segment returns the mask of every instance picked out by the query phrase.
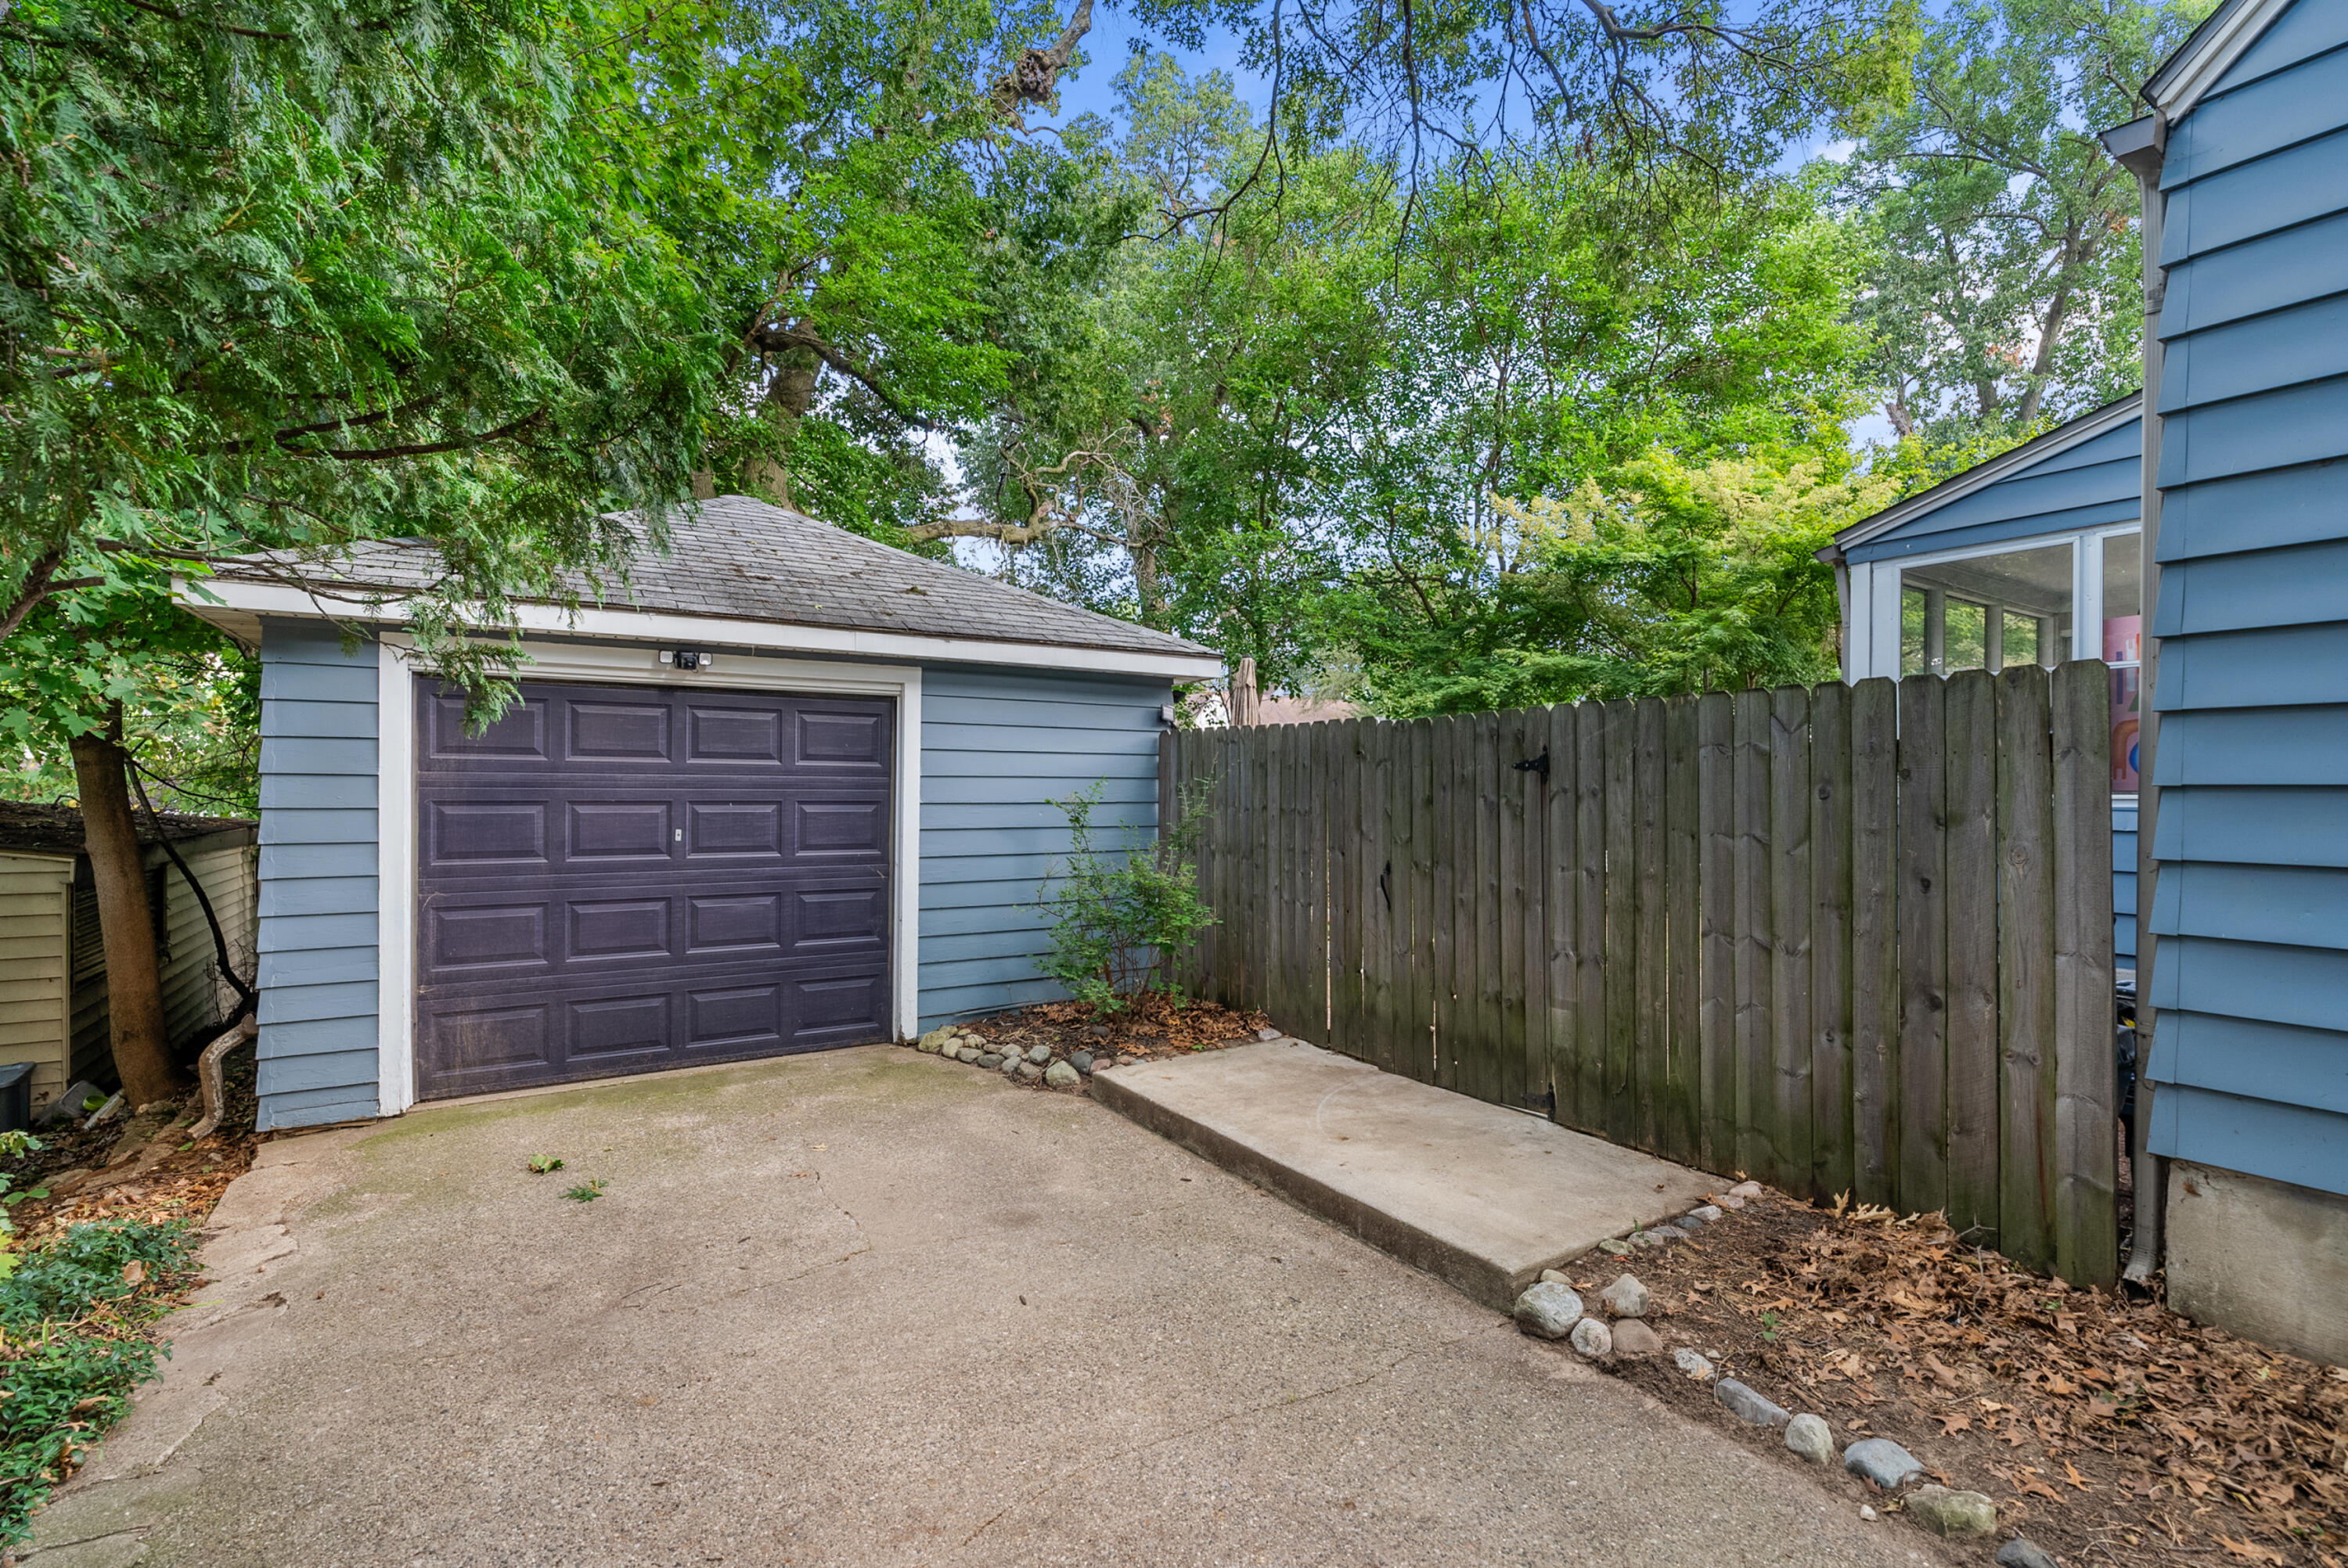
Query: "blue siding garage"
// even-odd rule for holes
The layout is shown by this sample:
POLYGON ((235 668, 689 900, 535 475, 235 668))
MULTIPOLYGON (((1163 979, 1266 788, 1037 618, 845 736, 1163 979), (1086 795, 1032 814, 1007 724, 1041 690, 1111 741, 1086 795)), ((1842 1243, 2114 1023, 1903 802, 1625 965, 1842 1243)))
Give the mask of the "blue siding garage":
POLYGON ((2152 1149, 2166 1155, 2333 1194, 2348 1187, 2348 6, 2303 2, 2287 8, 2170 125, 2158 181, 2166 204, 2157 253, 2167 279, 2161 316, 2159 590, 2151 629, 2158 641, 2156 856, 2161 864, 2150 925, 2159 942, 2148 999, 2157 1010, 2152 1149))
POLYGON ((1098 784, 1097 821, 1113 844, 1156 830, 1159 745, 1176 683, 1220 674, 1212 651, 883 547, 769 505, 727 497, 673 522, 671 554, 640 560, 625 600, 520 607, 526 694, 616 685, 635 695, 585 707, 671 715, 659 735, 667 772, 639 781, 582 726, 530 723, 533 697, 479 743, 543 785, 530 815, 501 774, 465 796, 498 863, 450 866, 420 852, 423 811, 447 806, 445 787, 419 801, 419 760, 442 767, 416 699, 419 673, 396 601, 438 571, 426 550, 376 546, 330 564, 281 559, 225 567, 189 605, 259 650, 263 664, 260 1113, 264 1129, 314 1125, 402 1111, 419 1095, 552 1081, 663 1063, 880 1040, 1059 994, 1037 964, 1048 943, 1038 893, 1071 843, 1060 800, 1098 784), (747 1018, 755 991, 809 975, 833 985, 839 935, 788 900, 733 898, 721 951, 706 878, 746 856, 809 867, 841 850, 810 825, 838 801, 794 806, 835 757, 808 749, 726 750, 722 781, 695 759, 717 753, 685 734, 710 714, 808 709, 802 696, 883 717, 889 735, 887 1003, 825 1033, 788 1011, 772 1041, 712 1010, 722 1000, 747 1018), (626 812, 635 825, 671 812, 612 886, 531 914, 525 894, 567 866, 622 851, 593 837, 626 812), (467 913, 482 901, 519 936, 456 975, 429 920, 460 871, 467 913), (605 1009, 639 1003, 626 1040, 515 1021, 552 996, 562 975, 593 989, 605 1009), (640 939, 625 953, 604 953, 577 911, 626 903, 640 939), (774 824, 770 844, 686 843, 718 817, 774 824), (507 1020, 497 1039, 447 1039, 445 992, 461 995, 465 1015, 507 1020), (703 996, 695 975, 723 960, 726 994, 703 996), (777 904, 775 933, 749 930, 753 905, 777 904), (665 999, 668 1034, 652 1038, 653 999, 665 999))

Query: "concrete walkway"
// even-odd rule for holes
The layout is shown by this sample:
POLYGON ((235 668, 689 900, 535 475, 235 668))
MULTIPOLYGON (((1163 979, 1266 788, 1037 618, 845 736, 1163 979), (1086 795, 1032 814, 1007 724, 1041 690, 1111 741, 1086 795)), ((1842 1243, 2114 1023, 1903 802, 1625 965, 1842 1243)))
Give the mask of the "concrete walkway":
POLYGON ((1589 1252, 1603 1240, 1685 1212, 1730 1183, 1529 1116, 1411 1080, 1292 1039, 1121 1068, 1098 1078, 1103 1102, 1254 1183, 1270 1188, 1490 1306, 1504 1309, 1542 1272, 1589 1252))
POLYGON ((1441 1285, 1080 1098, 1035 1092, 907 1050, 875 1048, 417 1112, 391 1124, 273 1143, 222 1206, 209 1304, 180 1319, 169 1378, 39 1521, 38 1568, 212 1565, 853 1563, 1305 1563, 1906 1564, 1956 1561, 1907 1525, 1860 1522, 1853 1490, 1685 1422, 1441 1285), (561 1187, 585 1176, 609 1181, 600 1202, 564 1202, 561 1187), (539 1152, 569 1162, 554 1177, 521 1169, 539 1152))

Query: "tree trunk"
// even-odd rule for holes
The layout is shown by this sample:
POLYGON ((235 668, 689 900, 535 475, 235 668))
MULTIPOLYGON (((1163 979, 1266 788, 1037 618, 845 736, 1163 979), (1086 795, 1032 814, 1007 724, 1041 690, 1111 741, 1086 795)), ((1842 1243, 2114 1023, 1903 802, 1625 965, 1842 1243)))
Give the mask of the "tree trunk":
POLYGON ((92 866, 107 970, 111 1050, 126 1101, 134 1108, 169 1097, 176 1087, 168 1055, 154 922, 148 899, 139 843, 126 784, 126 758, 109 736, 93 731, 71 741, 88 851, 92 866))
POLYGON ((787 507, 798 507, 790 488, 789 456, 800 423, 812 405, 818 377, 818 365, 814 355, 800 350, 781 355, 759 411, 779 435, 777 455, 757 456, 746 466, 745 490, 787 507))

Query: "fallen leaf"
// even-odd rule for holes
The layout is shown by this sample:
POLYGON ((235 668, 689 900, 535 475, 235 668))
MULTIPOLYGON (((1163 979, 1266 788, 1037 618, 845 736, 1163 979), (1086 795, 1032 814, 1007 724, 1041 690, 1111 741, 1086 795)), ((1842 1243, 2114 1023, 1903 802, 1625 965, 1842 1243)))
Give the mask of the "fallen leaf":
POLYGON ((2219 1534, 2217 1539, 2230 1555, 2245 1561, 2282 1565, 2287 1561, 2280 1553, 2248 1541, 2236 1541, 2219 1534))
POLYGON ((2066 1459, 2063 1465, 2068 1482, 2082 1491, 2092 1490, 2091 1483, 2081 1475, 2066 1459))
POLYGON ((1952 1435, 1971 1430, 1972 1421, 1970 1417, 1962 1413, 1941 1415, 1935 1419, 1941 1423, 1944 1435, 1952 1435))

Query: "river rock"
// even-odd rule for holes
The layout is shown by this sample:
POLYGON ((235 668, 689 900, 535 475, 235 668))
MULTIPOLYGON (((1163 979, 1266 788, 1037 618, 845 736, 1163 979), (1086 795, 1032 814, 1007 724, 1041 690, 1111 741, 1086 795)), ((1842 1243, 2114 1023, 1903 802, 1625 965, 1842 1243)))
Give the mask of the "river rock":
POLYGON ((1584 1316, 1584 1307, 1579 1296, 1569 1285, 1553 1281, 1541 1281, 1529 1287, 1516 1301, 1513 1311, 1521 1329, 1544 1338, 1555 1339, 1566 1337, 1584 1316))
POLYGON ((1904 1498, 1904 1509, 1925 1529, 1942 1537, 1969 1537, 1991 1534, 1996 1528, 1996 1510, 1990 1498, 1976 1491, 1952 1490, 1936 1485, 1926 1485, 1904 1498))
POLYGON ((984 1069, 994 1070, 1004 1066, 1004 1059, 998 1054, 991 1051, 980 1054, 976 1057, 976 1064, 984 1069))
POLYGON ((1052 1051, 1047 1044, 1039 1043, 1028 1049, 1025 1054, 1027 1061, 1040 1068, 1052 1060, 1052 1051))
POLYGON ((1711 1204, 1705 1204, 1690 1211, 1690 1216, 1707 1225, 1723 1218, 1723 1212, 1720 1207, 1711 1204))
POLYGON ((1663 1348, 1661 1338, 1652 1327, 1638 1318, 1624 1318, 1617 1321, 1611 1326, 1616 1354, 1629 1356, 1648 1356, 1660 1354, 1663 1348))
POLYGON ((1014 1070, 1018 1077, 1026 1081, 1033 1082, 1041 1080, 1044 1074, 1044 1070, 1031 1061, 1019 1060, 1014 1062, 1014 1070))
POLYGON ((1060 1089, 1072 1089, 1081 1083, 1083 1075, 1067 1061, 1054 1061, 1044 1074, 1044 1081, 1049 1086, 1060 1089))
POLYGON ((1094 1070, 1096 1060, 1092 1052, 1079 1050, 1069 1060, 1077 1071, 1088 1074, 1094 1070))
POLYGON ((1821 1465, 1830 1463, 1834 1457, 1834 1446, 1830 1428, 1823 1419, 1814 1414, 1806 1413, 1795 1416, 1786 1429, 1785 1441, 1787 1449, 1809 1462, 1821 1465))
POLYGON ((1733 1379, 1723 1379, 1715 1385, 1715 1394, 1717 1400, 1741 1419, 1750 1423, 1773 1427, 1784 1427, 1791 1421, 1791 1413, 1739 1381, 1733 1379))
POLYGON ((1573 1348, 1583 1356, 1592 1358, 1611 1354, 1614 1348, 1613 1337, 1607 1325, 1597 1317, 1585 1316, 1574 1327, 1570 1337, 1570 1341, 1573 1348))
POLYGON ((1867 1438, 1855 1442, 1844 1450, 1844 1468, 1849 1472, 1863 1478, 1888 1491, 1893 1491, 1925 1473, 1920 1462, 1900 1445, 1883 1438, 1867 1438))
POLYGON ((1262 1027, 1255 1030, 1256 1040, 1266 1042, 1276 1040, 1282 1038, 1280 1031, 1271 1027, 1262 1027))
POLYGON ((916 1050, 926 1054, 939 1054, 944 1047, 950 1032, 947 1029, 942 1028, 922 1035, 914 1043, 916 1050))
POLYGON ((1711 1361, 1694 1349, 1683 1348, 1673 1352, 1674 1364, 1687 1376, 1697 1380, 1708 1380, 1715 1375, 1715 1369, 1711 1361))
POLYGON ((1610 1314, 1617 1317, 1638 1318, 1644 1317, 1652 1302, 1649 1289, 1632 1275, 1624 1272, 1598 1294, 1598 1301, 1610 1314))
POLYGON ((1600 1250, 1612 1256, 1626 1256, 1632 1249, 1632 1245, 1624 1239, 1610 1237, 1601 1241, 1598 1245, 1600 1250))
POLYGON ((2055 1560, 2043 1549, 2026 1539, 2018 1537, 2006 1542, 1997 1553, 1994 1561, 2002 1568, 2058 1568, 2055 1560))
POLYGON ((1762 1188, 1758 1183, 1747 1180, 1739 1184, 1730 1189, 1730 1195, 1749 1201, 1759 1198, 1762 1194, 1762 1188))

